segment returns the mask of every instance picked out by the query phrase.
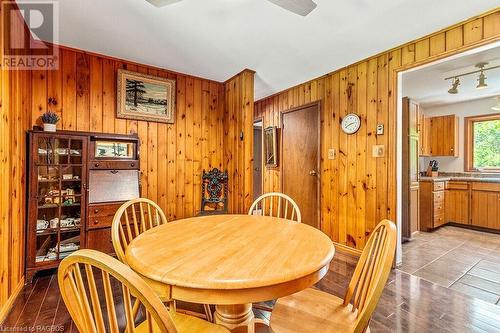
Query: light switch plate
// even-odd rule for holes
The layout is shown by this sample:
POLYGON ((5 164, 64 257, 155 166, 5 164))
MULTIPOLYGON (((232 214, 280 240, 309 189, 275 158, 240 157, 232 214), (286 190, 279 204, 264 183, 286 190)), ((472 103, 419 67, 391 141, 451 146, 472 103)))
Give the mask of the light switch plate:
POLYGON ((335 158, 336 153, 335 149, 329 149, 328 152, 328 159, 330 160, 334 160, 335 158))
POLYGON ((377 124, 376 130, 376 134, 379 135, 383 135, 384 133, 384 124, 377 124))
POLYGON ((383 145, 374 145, 372 148, 372 157, 384 157, 385 155, 385 146, 383 145))

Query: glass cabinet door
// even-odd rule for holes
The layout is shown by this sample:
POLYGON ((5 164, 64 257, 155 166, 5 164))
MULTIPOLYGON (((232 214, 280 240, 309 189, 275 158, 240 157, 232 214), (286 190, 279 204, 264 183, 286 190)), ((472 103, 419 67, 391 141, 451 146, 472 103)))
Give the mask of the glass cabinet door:
POLYGON ((36 199, 37 203, 36 218, 36 263, 44 263, 61 259, 80 248, 81 219, 83 208, 82 200, 84 195, 83 182, 84 176, 83 158, 85 143, 83 139, 72 137, 63 137, 40 135, 36 141, 37 146, 35 159, 36 163, 37 181, 36 199))

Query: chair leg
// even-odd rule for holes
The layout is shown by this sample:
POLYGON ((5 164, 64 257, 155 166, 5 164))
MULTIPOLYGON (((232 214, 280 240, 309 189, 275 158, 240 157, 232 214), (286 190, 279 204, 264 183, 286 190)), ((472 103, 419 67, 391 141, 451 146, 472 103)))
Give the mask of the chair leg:
POLYGON ((213 315, 211 308, 209 304, 204 304, 205 316, 206 314, 207 321, 212 322, 213 324, 214 320, 213 315))
POLYGON ((257 304, 253 304, 253 308, 256 309, 263 311, 270 312, 274 311, 273 310, 273 308, 265 305, 257 304))

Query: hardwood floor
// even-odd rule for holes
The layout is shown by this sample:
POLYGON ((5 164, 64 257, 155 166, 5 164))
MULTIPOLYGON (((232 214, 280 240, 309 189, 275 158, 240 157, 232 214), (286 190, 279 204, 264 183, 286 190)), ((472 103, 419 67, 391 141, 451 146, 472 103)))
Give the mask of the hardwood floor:
MULTIPOLYGON (((370 324, 371 332, 500 332, 500 307, 467 295, 459 291, 447 288, 399 270, 393 270, 370 324)), ((59 332, 77 332, 76 327, 72 323, 69 315, 59 295, 56 275, 46 275, 35 278, 33 284, 25 287, 21 292, 5 322, 0 327, 0 331, 27 330, 38 332, 54 331, 59 332)), ((356 258, 337 252, 327 275, 324 279, 317 284, 317 288, 342 297, 356 264, 356 258)), ((264 319, 268 318, 269 314, 256 310, 256 316, 264 319)), ((256 331, 260 333, 268 332, 267 328, 261 328, 256 331)), ((178 305, 183 308, 183 303, 178 305)))

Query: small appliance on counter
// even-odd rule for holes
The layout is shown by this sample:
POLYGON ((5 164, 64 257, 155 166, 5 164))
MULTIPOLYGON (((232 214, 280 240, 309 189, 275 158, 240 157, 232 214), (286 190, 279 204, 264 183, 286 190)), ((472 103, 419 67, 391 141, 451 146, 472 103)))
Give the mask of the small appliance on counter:
POLYGON ((438 175, 439 163, 435 160, 431 160, 429 163, 429 165, 426 172, 426 176, 431 177, 437 177, 438 175))

